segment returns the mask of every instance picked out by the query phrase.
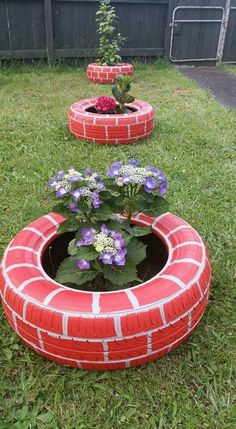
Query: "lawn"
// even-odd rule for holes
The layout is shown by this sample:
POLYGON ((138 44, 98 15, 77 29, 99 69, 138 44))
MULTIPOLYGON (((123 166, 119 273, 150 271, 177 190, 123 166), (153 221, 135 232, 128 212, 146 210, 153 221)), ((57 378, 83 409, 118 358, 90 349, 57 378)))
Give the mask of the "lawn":
POLYGON ((225 64, 223 63, 220 67, 232 74, 236 75, 236 65, 234 64, 225 64))
POLYGON ((82 169, 88 165, 95 169, 105 171, 111 161, 133 157, 160 167, 168 175, 171 211, 182 217, 198 230, 208 245, 212 263, 213 275, 209 306, 200 324, 189 340, 169 355, 141 367, 114 372, 91 372, 60 366, 39 356, 20 342, 9 326, 1 308, 0 313, 1 370, 0 375, 0 428, 111 429, 236 429, 235 358, 234 325, 235 319, 235 288, 233 260, 233 247, 235 240, 235 198, 234 179, 235 163, 233 156, 236 140, 235 128, 236 116, 234 111, 225 109, 195 83, 186 79, 173 67, 161 61, 151 65, 136 64, 136 77, 132 93, 152 104, 156 111, 155 133, 148 141, 128 146, 102 146, 76 141, 67 128, 66 109, 77 99, 110 93, 110 87, 87 83, 84 68, 63 64, 50 68, 43 66, 4 66, 0 71, 0 158, 1 162, 0 181, 1 198, 0 207, 1 228, 0 254, 14 235, 28 223, 49 211, 52 206, 45 183, 55 171, 73 166, 82 169))

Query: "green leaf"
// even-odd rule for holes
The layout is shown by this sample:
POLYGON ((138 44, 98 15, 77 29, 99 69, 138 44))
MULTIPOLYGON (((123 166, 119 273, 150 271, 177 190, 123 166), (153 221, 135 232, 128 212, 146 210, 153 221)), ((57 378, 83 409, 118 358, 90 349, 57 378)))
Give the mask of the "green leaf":
POLYGON ((110 178, 106 178, 102 180, 102 181, 106 187, 110 187, 108 186, 112 185, 110 186, 114 185, 114 178, 108 177, 110 178))
POLYGON ((124 102, 127 103, 132 103, 135 99, 135 97, 131 95, 127 94, 125 97, 125 98, 124 102))
POLYGON ((99 256, 98 251, 97 253, 93 246, 83 246, 78 249, 77 250, 78 258, 88 260, 86 261, 91 261, 95 259, 99 256))
POLYGON ((118 102, 122 102, 122 93, 119 89, 118 86, 114 86, 112 89, 112 93, 115 98, 118 102))
POLYGON ((128 86, 134 79, 134 76, 128 76, 120 75, 119 79, 119 83, 120 81, 124 86, 128 86))
POLYGON ((128 255, 131 260, 133 263, 133 264, 137 265, 141 262, 146 258, 146 246, 142 241, 135 238, 132 238, 127 246, 128 251, 128 255))
POLYGON ((130 227, 130 226, 128 223, 122 227, 134 237, 138 237, 147 235, 151 233, 151 227, 142 227, 136 226, 130 227))
POLYGON ((43 413, 38 415, 37 417, 37 421, 38 420, 43 423, 49 423, 53 420, 53 416, 52 413, 48 412, 47 413, 43 413))
POLYGON ((20 420, 18 421, 23 421, 27 415, 28 413, 28 408, 29 407, 25 406, 20 410, 15 410, 13 416, 14 414, 15 419, 20 420))
POLYGON ((54 205, 52 209, 53 212, 60 214, 63 216, 67 217, 69 212, 68 209, 64 203, 61 203, 54 205))
POLYGON ((97 209, 94 209, 92 214, 93 218, 97 221, 102 220, 100 221, 105 221, 111 218, 112 216, 112 210, 110 206, 108 204, 104 203, 99 207, 101 208, 97 209))
POLYGON ((138 280, 137 275, 136 268, 132 261, 128 259, 125 265, 126 266, 108 265, 104 266, 104 278, 108 280, 112 283, 120 287, 124 286, 128 283, 138 280))
POLYGON ((148 203, 147 201, 143 200, 141 204, 142 205, 141 210, 143 212, 148 215, 154 216, 156 217, 168 211, 169 205, 168 201, 164 198, 160 196, 154 196, 152 203, 148 203))
POLYGON ((150 203, 152 203, 154 199, 154 197, 153 193, 148 193, 143 190, 145 189, 141 190, 141 198, 150 203))
POLYGON ((82 285, 82 284, 92 280, 98 275, 98 271, 93 267, 92 267, 88 270, 79 270, 76 266, 76 258, 74 257, 69 257, 64 260, 60 265, 56 276, 56 281, 63 284, 69 284, 82 285))
POLYGON ((109 205, 113 211, 113 212, 122 213, 124 211, 125 205, 125 200, 123 196, 121 195, 111 198, 109 202, 109 205))
POLYGON ((68 247, 68 251, 69 255, 73 256, 77 254, 78 253, 78 249, 75 244, 77 240, 76 239, 72 239, 69 244, 68 247))
POLYGON ((0 429, 13 429, 13 426, 11 422, 5 422, 1 423, 0 421, 0 429))
POLYGON ((99 195, 102 200, 102 201, 109 200, 111 197, 111 193, 109 191, 105 190, 105 191, 100 192, 99 195))
POLYGON ((58 227, 57 232, 58 234, 66 232, 70 232, 75 231, 79 228, 79 224, 78 220, 75 219, 75 217, 72 217, 67 219, 58 227))
POLYGON ((13 355, 12 350, 11 351, 8 347, 8 349, 3 349, 3 356, 4 360, 10 361, 12 359, 13 355))

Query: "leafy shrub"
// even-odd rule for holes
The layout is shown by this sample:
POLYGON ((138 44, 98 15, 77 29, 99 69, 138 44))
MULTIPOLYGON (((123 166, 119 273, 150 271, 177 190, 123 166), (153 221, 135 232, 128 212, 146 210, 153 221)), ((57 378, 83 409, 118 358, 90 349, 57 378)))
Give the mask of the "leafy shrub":
POLYGON ((106 66, 106 65, 113 66, 117 64, 121 59, 119 54, 120 50, 120 46, 125 42, 126 38, 122 37, 120 33, 115 36, 115 23, 117 22, 117 18, 114 7, 110 5, 110 0, 102 0, 99 9, 96 14, 97 18, 96 20, 98 23, 99 47, 97 50, 99 57, 100 57, 98 61, 100 64, 106 66))

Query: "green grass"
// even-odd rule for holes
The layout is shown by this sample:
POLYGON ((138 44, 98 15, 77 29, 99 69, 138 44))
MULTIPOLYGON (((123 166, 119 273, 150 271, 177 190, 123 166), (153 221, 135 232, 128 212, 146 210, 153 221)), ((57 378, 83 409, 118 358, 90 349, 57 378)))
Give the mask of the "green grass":
POLYGON ((87 82, 84 69, 62 65, 50 69, 46 67, 16 66, 2 68, 0 72, 0 158, 1 222, 0 249, 1 253, 14 235, 28 223, 49 211, 51 207, 45 182, 55 171, 73 166, 83 168, 88 165, 95 169, 105 171, 108 164, 117 159, 127 160, 130 156, 158 166, 168 175, 170 186, 168 198, 173 212, 181 216, 198 230, 209 247, 213 270, 212 289, 208 308, 199 326, 188 341, 170 354, 154 362, 137 368, 115 372, 89 372, 61 366, 42 358, 22 344, 10 328, 2 311, 0 317, 1 364, 0 381, 0 427, 23 429, 33 427, 43 428, 82 429, 236 429, 235 358, 235 307, 234 303, 235 293, 233 254, 235 223, 235 197, 234 180, 235 162, 233 155, 236 141, 235 130, 236 113, 223 108, 207 92, 188 80, 166 63, 160 62, 153 65, 136 64, 136 78, 132 92, 138 97, 150 102, 156 110, 156 124, 154 134, 148 141, 126 147, 109 147, 76 141, 68 132, 66 120, 67 108, 77 99, 111 92, 109 87, 96 85, 87 82))
POLYGON ((224 64, 220 65, 220 67, 232 74, 236 75, 236 64, 224 64))

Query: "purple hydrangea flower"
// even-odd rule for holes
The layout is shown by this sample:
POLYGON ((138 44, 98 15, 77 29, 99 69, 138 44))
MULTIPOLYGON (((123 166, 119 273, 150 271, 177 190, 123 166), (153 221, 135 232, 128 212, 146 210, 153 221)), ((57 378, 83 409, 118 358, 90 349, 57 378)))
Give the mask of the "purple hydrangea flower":
POLYGON ((114 257, 114 261, 116 264, 116 265, 120 266, 124 266, 126 262, 126 258, 125 257, 127 253, 127 249, 121 249, 114 257))
POLYGON ((157 185, 157 183, 155 179, 151 177, 147 177, 145 180, 144 184, 144 188, 145 192, 149 193, 153 192, 157 185))
POLYGON ((77 269, 78 267, 81 270, 88 270, 90 267, 90 262, 85 260, 86 259, 78 259, 76 262, 77 269))
POLYGON ((111 231, 104 223, 102 226, 101 224, 101 233, 102 231, 105 235, 109 235, 111 232, 111 231))
POLYGON ((165 180, 160 181, 158 185, 159 193, 161 195, 165 194, 167 192, 168 186, 167 179, 165 180))
POLYGON ((98 192, 93 192, 92 195, 92 206, 95 208, 99 208, 102 203, 102 201, 100 199, 98 192))
POLYGON ((99 257, 99 261, 100 260, 106 265, 111 265, 113 263, 114 255, 112 252, 106 252, 102 253, 99 257))
POLYGON ((82 235, 82 238, 86 245, 89 245, 93 243, 94 241, 94 234, 96 231, 96 230, 92 228, 82 227, 81 231, 82 235))
POLYGON ((114 245, 115 249, 120 250, 124 247, 125 243, 125 242, 121 234, 116 232, 112 232, 111 235, 114 240, 114 245))
POLYGON ((122 183, 124 184, 128 184, 130 181, 130 176, 126 175, 123 175, 122 178, 122 183))
POLYGON ((61 198, 66 197, 64 196, 68 193, 67 192, 66 188, 62 186, 62 187, 59 188, 56 193, 56 198, 61 198))
POLYGON ((167 179, 164 173, 159 170, 158 177, 159 180, 163 181, 167 181, 167 179))
POLYGON ((72 197, 75 201, 78 201, 81 196, 81 190, 79 189, 77 189, 75 190, 70 193, 72 197))
POLYGON ((62 180, 64 178, 65 174, 63 170, 59 171, 58 170, 56 177, 57 180, 62 180))
POLYGON ((96 231, 96 230, 92 228, 82 227, 81 232, 82 236, 82 240, 77 241, 76 244, 77 247, 89 245, 94 243, 95 239, 94 238, 94 234, 96 231))
POLYGON ((128 162, 128 164, 133 166, 137 166, 141 163, 137 160, 135 159, 130 159, 128 162))
POLYGON ((119 175, 119 171, 123 164, 122 161, 117 161, 113 163, 109 169, 107 173, 107 175, 111 177, 115 177, 115 176, 119 175))
POLYGON ((53 188, 57 183, 57 179, 54 177, 50 179, 51 180, 47 182, 47 185, 53 188))
POLYGON ((81 176, 78 174, 73 176, 72 176, 68 179, 70 183, 73 183, 81 180, 81 176))
POLYGON ((91 177, 93 177, 97 183, 99 181, 101 176, 97 173, 93 172, 91 168, 89 167, 87 167, 85 171, 85 175, 91 177))
POLYGON ((86 175, 91 176, 92 176, 93 172, 90 167, 87 167, 85 170, 86 175))
POLYGON ((160 169, 152 166, 153 165, 148 165, 147 168, 154 173, 156 174, 154 175, 159 175, 161 173, 160 169))
POLYGON ((105 186, 102 182, 98 182, 100 183, 97 183, 97 189, 101 191, 105 190, 105 186))
POLYGON ((99 174, 95 173, 94 172, 93 176, 97 184, 100 180, 101 178, 101 176, 99 174))
POLYGON ((78 209, 78 205, 76 203, 72 202, 70 202, 67 206, 68 209, 73 213, 77 213, 78 209))

